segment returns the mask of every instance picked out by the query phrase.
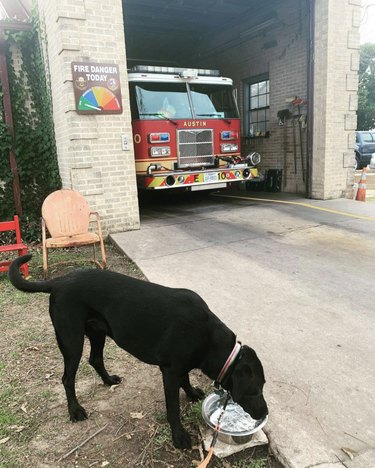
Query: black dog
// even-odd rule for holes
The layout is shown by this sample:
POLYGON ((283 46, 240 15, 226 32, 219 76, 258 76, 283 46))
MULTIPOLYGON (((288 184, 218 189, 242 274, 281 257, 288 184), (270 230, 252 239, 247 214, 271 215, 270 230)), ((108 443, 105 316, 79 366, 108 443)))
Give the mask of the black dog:
POLYGON ((189 371, 198 367, 208 376, 230 392, 234 401, 238 403, 255 419, 263 418, 268 412, 262 392, 265 381, 262 365, 254 350, 249 347, 236 344, 236 338, 233 332, 211 312, 203 299, 191 290, 170 288, 144 281, 106 270, 80 270, 58 278, 45 281, 28 282, 19 273, 19 266, 30 260, 31 254, 16 259, 10 266, 9 275, 12 284, 21 291, 50 293, 50 314, 59 347, 64 359, 64 373, 62 379, 66 394, 69 414, 72 422, 87 419, 86 411, 78 402, 75 391, 75 377, 83 351, 84 335, 88 337, 91 347, 89 362, 107 385, 119 384, 120 377, 108 374, 103 361, 103 352, 106 336, 110 337, 122 348, 144 362, 159 366, 162 372, 167 411, 167 418, 171 428, 174 446, 178 448, 191 448, 190 436, 180 422, 179 387, 183 389, 189 398, 197 400, 203 397, 203 391, 191 386, 189 379, 189 371))

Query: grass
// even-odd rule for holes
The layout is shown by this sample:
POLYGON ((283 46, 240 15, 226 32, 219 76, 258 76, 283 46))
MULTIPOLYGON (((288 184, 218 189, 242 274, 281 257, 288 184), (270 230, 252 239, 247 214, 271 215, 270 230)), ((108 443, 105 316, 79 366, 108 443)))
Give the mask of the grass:
POLYGON ((194 403, 189 404, 186 411, 184 415, 184 422, 187 424, 191 425, 196 428, 197 428, 204 423, 204 421, 202 415, 202 403, 203 402, 199 401, 194 403))
POLYGON ((50 397, 50 393, 47 389, 35 394, 29 386, 28 376, 19 377, 19 369, 25 363, 29 365, 32 372, 35 357, 30 348, 43 345, 45 341, 45 332, 28 325, 27 318, 33 315, 31 305, 39 301, 41 294, 29 295, 15 289, 11 284, 6 274, 0 274, 0 303, 2 330, 4 342, 3 350, 0 356, 0 427, 0 468, 24 466, 23 460, 27 458, 27 441, 33 436, 36 425, 34 418, 34 412, 45 403, 46 399, 50 397), (20 316, 24 318, 20 324, 20 316), (15 315, 12 311, 17 310, 15 315), (8 342, 8 346, 4 343, 8 342))
POLYGON ((21 468, 23 465, 23 461, 22 463, 19 459, 19 453, 16 453, 12 450, 8 449, 5 447, 1 447, 0 450, 0 468, 10 468, 8 467, 17 468, 21 468))
POLYGON ((18 426, 23 425, 24 421, 19 415, 19 407, 21 404, 19 390, 15 385, 8 385, 3 381, 5 380, 1 375, 0 380, 0 385, 2 389, 0 393, 0 440, 12 434, 12 426, 18 426))
POLYGON ((6 275, 0 275, 0 309, 7 307, 10 303, 14 304, 23 305, 28 304, 29 299, 26 294, 20 291, 14 289, 6 275))
MULTIPOLYGON (((171 438, 171 432, 170 427, 168 423, 164 423, 159 425, 156 430, 156 434, 154 438, 153 445, 153 449, 157 452, 166 446, 166 444, 170 444, 171 438)), ((152 455, 151 454, 151 458, 156 458, 156 454, 152 455)))

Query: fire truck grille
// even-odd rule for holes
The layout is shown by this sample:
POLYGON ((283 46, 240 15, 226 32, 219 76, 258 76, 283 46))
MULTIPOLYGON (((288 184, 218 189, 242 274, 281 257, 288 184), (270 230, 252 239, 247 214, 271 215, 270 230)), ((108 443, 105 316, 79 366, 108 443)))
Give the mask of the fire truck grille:
POLYGON ((213 142, 213 129, 205 129, 203 130, 180 130, 177 132, 178 152, 178 167, 210 166, 214 165, 213 142))

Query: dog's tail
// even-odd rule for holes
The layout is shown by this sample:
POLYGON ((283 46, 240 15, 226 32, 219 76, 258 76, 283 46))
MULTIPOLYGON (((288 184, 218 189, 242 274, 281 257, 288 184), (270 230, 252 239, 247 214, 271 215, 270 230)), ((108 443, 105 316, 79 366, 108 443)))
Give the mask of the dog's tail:
POLYGON ((25 292, 44 292, 49 293, 52 289, 53 280, 45 281, 33 281, 31 282, 24 279, 19 270, 20 266, 27 262, 32 258, 32 254, 28 254, 23 256, 17 257, 11 264, 9 268, 9 277, 12 284, 18 289, 25 292))

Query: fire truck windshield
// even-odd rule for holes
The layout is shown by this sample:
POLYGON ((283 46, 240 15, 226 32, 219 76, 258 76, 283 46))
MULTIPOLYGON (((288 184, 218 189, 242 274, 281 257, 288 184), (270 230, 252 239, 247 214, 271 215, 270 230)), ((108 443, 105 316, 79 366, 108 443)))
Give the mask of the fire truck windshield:
POLYGON ((144 119, 158 119, 163 118, 176 120, 177 119, 216 118, 239 118, 238 111, 233 95, 231 86, 208 84, 188 84, 182 83, 140 82, 138 83, 131 83, 131 100, 133 118, 144 119))
POLYGON ((196 119, 200 117, 219 118, 238 118, 239 116, 237 107, 233 96, 233 92, 231 86, 207 84, 191 84, 189 87, 196 119))

